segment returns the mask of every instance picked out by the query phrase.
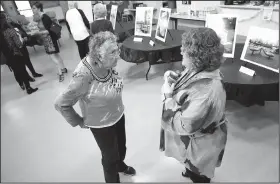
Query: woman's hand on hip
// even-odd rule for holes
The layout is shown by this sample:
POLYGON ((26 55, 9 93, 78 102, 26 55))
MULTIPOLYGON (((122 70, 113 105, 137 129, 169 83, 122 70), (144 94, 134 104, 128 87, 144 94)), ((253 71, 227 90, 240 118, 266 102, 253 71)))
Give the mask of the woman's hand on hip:
POLYGON ((85 126, 84 123, 82 123, 78 125, 83 129, 89 129, 89 127, 85 126))

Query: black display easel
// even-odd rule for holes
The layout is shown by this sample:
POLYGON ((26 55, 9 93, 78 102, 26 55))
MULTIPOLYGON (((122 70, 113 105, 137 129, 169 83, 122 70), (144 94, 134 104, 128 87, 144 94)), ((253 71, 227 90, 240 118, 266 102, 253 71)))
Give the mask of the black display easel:
POLYGON ((173 38, 168 28, 167 30, 168 32, 172 40, 173 40, 173 38))

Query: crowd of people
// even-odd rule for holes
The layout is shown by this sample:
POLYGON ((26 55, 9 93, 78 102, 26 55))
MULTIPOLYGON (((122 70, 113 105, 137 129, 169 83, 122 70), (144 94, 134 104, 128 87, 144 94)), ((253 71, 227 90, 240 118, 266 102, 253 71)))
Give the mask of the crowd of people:
MULTIPOLYGON (((209 183, 214 175, 215 168, 220 166, 223 156, 227 139, 227 121, 225 114, 226 95, 219 68, 224 59, 223 57, 224 49, 220 39, 211 28, 194 28, 182 35, 182 44, 181 48, 183 71, 167 71, 164 76, 164 83, 161 90, 163 107, 162 114, 159 149, 165 152, 166 156, 175 158, 185 166, 186 170, 182 175, 189 178, 196 183, 209 183)), ((106 19, 107 12, 106 7, 101 3, 94 5, 94 21, 90 26, 90 30, 88 34, 89 24, 82 11, 78 9, 77 4, 70 8, 66 14, 67 26, 77 44, 81 60, 74 71, 71 81, 65 90, 55 99, 55 108, 72 127, 80 126, 91 131, 101 151, 104 176, 106 183, 120 183, 119 173, 132 176, 136 174, 136 170, 125 163, 126 149, 126 136, 124 106, 122 98, 122 93, 124 84, 122 78, 114 69, 120 58, 120 52, 116 36, 113 30, 111 22, 106 19), (79 101, 82 115, 78 114, 73 107, 79 101)), ((53 51, 46 51, 58 65, 60 80, 62 80, 61 76, 67 70, 59 56, 59 49, 55 37, 49 28, 49 18, 44 14, 42 4, 36 3, 32 8, 35 14, 39 14, 43 25, 50 35, 53 51)), ((6 28, 2 32, 6 41, 11 43, 8 48, 12 50, 14 55, 13 62, 18 66, 23 57, 23 49, 24 41, 19 40, 14 29, 5 24, 6 28)), ((32 89, 25 79, 27 90, 32 89)), ((23 63, 21 67, 23 72, 23 63)))

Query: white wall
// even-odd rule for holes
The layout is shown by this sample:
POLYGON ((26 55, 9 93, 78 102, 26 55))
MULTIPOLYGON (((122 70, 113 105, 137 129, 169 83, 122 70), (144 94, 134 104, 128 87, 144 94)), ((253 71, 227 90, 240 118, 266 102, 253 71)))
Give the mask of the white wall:
POLYGON ((90 23, 93 22, 93 16, 92 9, 92 5, 91 1, 77 1, 78 3, 78 8, 82 10, 83 10, 84 13, 90 23))
MULTIPOLYGON (((268 21, 262 20, 263 12, 262 12, 257 16, 251 19, 242 21, 243 22, 238 22, 237 34, 247 36, 249 30, 251 26, 257 26, 265 28, 276 29, 274 30, 279 30, 279 11, 273 11, 272 17, 272 21, 268 21)), ((260 10, 244 9, 235 9, 225 8, 221 8, 221 12, 219 13, 231 14, 235 14, 240 16, 240 19, 245 19, 253 16, 260 10)))
MULTIPOLYGON (((162 6, 162 1, 138 1, 137 2, 145 4, 148 6, 146 7, 153 7, 157 9, 157 11, 154 11, 154 13, 153 17, 156 19, 158 19, 160 9, 162 6)), ((136 1, 133 1, 135 4, 136 2, 136 1)))

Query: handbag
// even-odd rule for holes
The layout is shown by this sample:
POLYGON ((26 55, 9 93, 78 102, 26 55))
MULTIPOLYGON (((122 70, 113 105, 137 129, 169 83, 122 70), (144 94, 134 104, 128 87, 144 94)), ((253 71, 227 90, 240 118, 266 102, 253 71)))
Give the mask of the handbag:
POLYGON ((55 22, 53 20, 52 23, 50 27, 50 31, 55 34, 58 39, 61 38, 61 34, 62 26, 61 26, 55 22))

